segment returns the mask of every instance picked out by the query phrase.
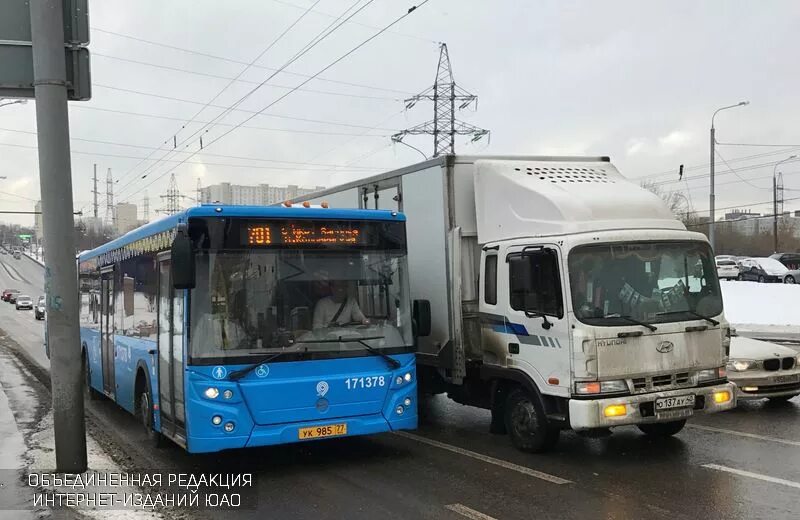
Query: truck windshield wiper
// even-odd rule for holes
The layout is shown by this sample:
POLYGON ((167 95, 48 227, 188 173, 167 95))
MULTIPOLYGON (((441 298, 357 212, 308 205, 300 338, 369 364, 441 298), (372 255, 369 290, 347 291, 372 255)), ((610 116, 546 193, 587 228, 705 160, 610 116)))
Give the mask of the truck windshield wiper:
POLYGON ((657 316, 677 314, 686 313, 709 322, 714 326, 719 325, 719 321, 691 310, 680 310, 678 311, 672 311, 657 313, 657 316))
POLYGON ((380 350, 373 347, 366 343, 365 340, 385 339, 385 336, 377 336, 354 338, 344 338, 340 335, 337 339, 305 340, 296 343, 337 343, 356 342, 362 345, 371 353, 379 356, 385 359, 392 369, 397 369, 402 366, 400 362, 392 358, 380 350))
POLYGON ((228 380, 237 381, 253 370, 261 365, 277 358, 285 354, 292 352, 298 352, 299 350, 295 348, 291 349, 286 349, 266 356, 254 363, 242 369, 229 373, 228 380))
POLYGON ((608 315, 603 318, 617 318, 622 319, 627 321, 647 328, 653 332, 657 330, 657 327, 649 323, 634 319, 630 316, 626 315, 608 315))

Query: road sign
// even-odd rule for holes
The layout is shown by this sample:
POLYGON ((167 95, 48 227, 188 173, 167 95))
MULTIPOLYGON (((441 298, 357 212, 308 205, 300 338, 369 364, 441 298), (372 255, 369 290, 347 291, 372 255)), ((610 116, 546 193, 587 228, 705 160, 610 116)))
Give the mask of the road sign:
MULTIPOLYGON (((34 98, 33 75, 33 59, 29 0, 12 0, 3 2, 2 11, 0 18, 0 97, 23 98, 34 98)), ((69 100, 75 101, 88 100, 91 96, 90 67, 89 50, 81 46, 89 44, 88 0, 61 0, 63 8, 63 20, 65 47, 67 94, 69 100)))
POLYGON ((30 234, 18 234, 17 236, 21 239, 29 239, 33 236, 30 234))
MULTIPOLYGON (((0 40, 17 43, 22 42, 31 42, 30 11, 29 0, 12 0, 3 3, 0 19, 0 40)), ((88 0, 63 0, 63 14, 65 43, 72 45, 84 45, 89 44, 88 0)))
MULTIPOLYGON (((34 98, 34 94, 33 79, 34 81, 32 47, 29 45, 0 45, 0 97, 34 98)), ((90 65, 89 49, 84 48, 65 48, 66 70, 68 99, 74 101, 88 100, 91 96, 90 65)))

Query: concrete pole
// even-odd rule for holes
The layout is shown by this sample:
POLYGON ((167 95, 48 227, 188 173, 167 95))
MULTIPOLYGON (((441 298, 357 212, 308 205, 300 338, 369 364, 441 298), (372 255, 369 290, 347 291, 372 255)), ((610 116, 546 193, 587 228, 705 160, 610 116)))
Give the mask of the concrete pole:
POLYGON ((45 252, 45 287, 47 302, 47 339, 50 350, 51 384, 55 437, 56 471, 67 473, 79 473, 86 470, 87 464, 83 393, 82 360, 79 336, 77 279, 75 257, 71 174, 62 0, 30 0, 31 25, 41 193, 45 241, 48 245, 45 252))
POLYGON ((709 215, 709 241, 713 252, 715 249, 715 130, 712 121, 712 125, 710 131, 710 198, 709 202, 710 206, 709 215))

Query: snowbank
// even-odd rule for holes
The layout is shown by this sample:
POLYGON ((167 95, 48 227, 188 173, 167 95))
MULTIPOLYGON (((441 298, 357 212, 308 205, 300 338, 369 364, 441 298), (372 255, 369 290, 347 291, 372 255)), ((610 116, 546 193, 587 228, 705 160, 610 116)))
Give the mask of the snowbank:
POLYGON ((743 325, 765 326, 786 328, 800 334, 800 284, 771 284, 752 282, 730 281, 720 281, 721 285, 726 318, 731 323, 738 326, 743 325))

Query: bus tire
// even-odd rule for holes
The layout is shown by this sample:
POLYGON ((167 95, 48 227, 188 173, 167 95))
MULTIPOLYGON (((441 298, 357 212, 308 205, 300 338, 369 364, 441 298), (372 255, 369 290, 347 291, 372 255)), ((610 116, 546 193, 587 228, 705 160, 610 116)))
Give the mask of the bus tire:
POLYGON ((94 389, 91 385, 91 371, 89 363, 88 357, 85 350, 83 352, 84 365, 83 363, 83 373, 85 384, 85 396, 87 400, 92 401, 96 401, 100 399, 100 393, 94 389))
POLYGON ((143 426, 148 444, 157 448, 162 445, 162 435, 154 430, 154 416, 153 403, 151 393, 149 386, 149 382, 145 378, 145 388, 139 393, 138 400, 138 412, 139 418, 143 426))
POLYGON ((686 423, 686 419, 685 419, 660 423, 650 423, 637 425, 640 430, 648 436, 666 438, 675 435, 683 429, 686 423))
POLYGON ((513 445, 518 449, 525 452, 538 453, 548 451, 557 444, 560 434, 560 429, 550 424, 546 416, 543 405, 538 395, 533 394, 520 386, 509 391, 504 408, 506 430, 511 439, 513 445))

